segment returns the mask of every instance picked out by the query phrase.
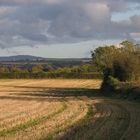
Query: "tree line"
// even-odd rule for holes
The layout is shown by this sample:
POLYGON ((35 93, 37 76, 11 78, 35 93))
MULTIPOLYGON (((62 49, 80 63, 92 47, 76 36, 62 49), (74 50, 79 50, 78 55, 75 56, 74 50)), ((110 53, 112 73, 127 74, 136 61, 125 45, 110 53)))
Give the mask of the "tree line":
POLYGON ((92 52, 92 57, 93 65, 94 65, 99 69, 97 70, 103 73, 104 80, 103 78, 103 80, 102 89, 105 90, 114 89, 116 85, 120 82, 129 82, 139 80, 140 76, 140 45, 138 44, 136 44, 130 41, 124 41, 118 46, 114 46, 114 45, 99 47, 92 52))
POLYGON ((37 78, 35 79, 48 78, 68 78, 91 79, 97 79, 102 78, 102 74, 98 72, 94 66, 90 64, 83 64, 85 65, 72 66, 70 67, 56 68, 50 65, 45 66, 41 65, 36 65, 28 68, 24 67, 21 68, 14 66, 7 67, 5 66, 0 67, 0 78, 3 79, 9 78, 24 79, 37 78))
POLYGON ((78 66, 60 67, 56 68, 51 65, 43 66, 45 65, 38 65, 32 66, 28 68, 24 67, 20 68, 16 66, 9 66, 11 67, 1 66, 0 69, 0 78, 30 78, 76 78, 95 79, 99 79, 103 78, 103 81, 102 88, 105 88, 110 89, 106 86, 112 87, 121 81, 121 82, 132 81, 138 80, 140 76, 140 45, 134 43, 130 41, 123 41, 119 46, 111 45, 98 47, 91 53, 92 55, 92 62, 88 64, 76 65, 78 66))

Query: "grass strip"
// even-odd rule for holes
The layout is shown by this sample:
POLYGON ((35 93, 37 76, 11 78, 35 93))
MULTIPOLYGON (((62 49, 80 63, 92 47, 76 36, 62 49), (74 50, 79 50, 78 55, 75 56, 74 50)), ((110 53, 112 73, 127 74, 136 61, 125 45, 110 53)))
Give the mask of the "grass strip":
POLYGON ((45 116, 35 119, 32 119, 23 124, 20 124, 13 127, 9 129, 0 131, 0 136, 2 136, 0 137, 5 136, 9 134, 15 134, 16 132, 24 130, 30 127, 32 127, 41 123, 44 121, 45 121, 57 115, 58 114, 62 113, 67 107, 66 103, 64 101, 62 108, 61 108, 57 111, 52 113, 52 114, 45 116))
POLYGON ((51 133, 45 138, 39 139, 42 140, 52 140, 56 138, 58 134, 62 132, 66 132, 66 133, 73 129, 74 128, 84 125, 88 123, 89 123, 90 120, 94 113, 92 105, 88 105, 88 111, 86 115, 82 118, 76 122, 70 125, 67 126, 69 127, 63 128, 64 129, 59 128, 55 130, 51 133))

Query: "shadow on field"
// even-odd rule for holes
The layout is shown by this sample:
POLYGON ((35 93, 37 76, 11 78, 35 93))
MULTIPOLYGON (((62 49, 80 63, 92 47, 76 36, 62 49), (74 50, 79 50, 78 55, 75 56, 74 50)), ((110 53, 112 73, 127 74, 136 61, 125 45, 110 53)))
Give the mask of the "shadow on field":
MULTIPOLYGON (((3 99, 21 100, 29 100, 46 101, 53 101, 57 99, 60 99, 66 97, 72 97, 85 96, 90 97, 95 96, 99 96, 99 89, 95 89, 81 88, 57 88, 47 87, 43 87, 21 86, 14 86, 14 88, 22 89, 18 91, 12 90, 8 91, 9 95, 5 96, 0 96, 0 100, 3 99)), ((2 92, 1 90, 0 92, 2 92)))
POLYGON ((99 90, 97 89, 93 89, 77 88, 49 88, 51 87, 41 90, 43 91, 38 91, 37 93, 37 91, 33 93, 23 93, 19 95, 37 96, 41 96, 45 97, 44 96, 58 97, 62 97, 77 96, 87 96, 89 97, 97 95, 99 92, 99 90))

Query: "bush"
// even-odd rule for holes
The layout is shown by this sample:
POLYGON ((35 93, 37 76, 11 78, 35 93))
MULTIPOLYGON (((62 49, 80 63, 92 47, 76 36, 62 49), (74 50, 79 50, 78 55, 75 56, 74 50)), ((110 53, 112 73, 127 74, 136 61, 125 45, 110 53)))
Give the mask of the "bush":
POLYGON ((118 79, 111 76, 109 76, 108 82, 110 86, 112 86, 113 89, 117 89, 118 85, 119 87, 120 81, 118 79))
POLYGON ((107 77, 105 77, 101 86, 101 91, 103 91, 104 93, 104 91, 108 92, 113 91, 119 87, 120 81, 118 79, 111 76, 107 77))

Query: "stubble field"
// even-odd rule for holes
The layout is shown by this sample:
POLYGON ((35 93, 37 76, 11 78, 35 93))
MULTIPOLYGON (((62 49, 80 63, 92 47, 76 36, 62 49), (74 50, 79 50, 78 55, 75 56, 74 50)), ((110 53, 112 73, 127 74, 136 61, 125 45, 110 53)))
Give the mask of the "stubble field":
POLYGON ((0 140, 49 140, 53 139, 62 140, 120 140, 118 139, 126 140, 140 140, 140 116, 140 105, 136 103, 132 103, 127 101, 116 100, 99 97, 91 96, 98 94, 98 90, 100 86, 101 82, 100 80, 55 80, 0 80, 0 140))

